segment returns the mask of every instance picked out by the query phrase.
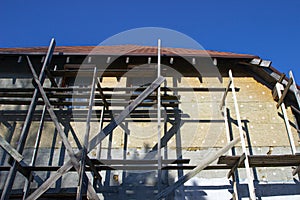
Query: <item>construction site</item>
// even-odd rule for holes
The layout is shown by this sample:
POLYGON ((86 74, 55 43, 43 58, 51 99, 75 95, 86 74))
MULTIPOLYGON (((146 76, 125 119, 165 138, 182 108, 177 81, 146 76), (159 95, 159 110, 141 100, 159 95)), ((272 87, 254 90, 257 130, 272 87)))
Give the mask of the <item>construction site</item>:
POLYGON ((228 200, 255 199, 300 199, 300 185, 299 181, 300 165, 299 145, 300 101, 299 88, 291 70, 287 75, 275 69, 270 61, 254 55, 204 50, 163 47, 159 39, 156 46, 119 45, 109 46, 58 46, 53 38, 48 47, 0 48, 0 182, 1 200, 16 199, 106 199, 178 199, 228 200))

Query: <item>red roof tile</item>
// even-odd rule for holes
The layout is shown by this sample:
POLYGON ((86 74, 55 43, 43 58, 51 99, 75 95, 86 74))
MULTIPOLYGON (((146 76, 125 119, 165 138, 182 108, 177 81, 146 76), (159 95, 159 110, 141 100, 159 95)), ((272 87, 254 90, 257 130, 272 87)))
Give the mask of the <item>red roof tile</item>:
MULTIPOLYGON (((86 55, 90 54, 105 55, 141 55, 152 56, 157 54, 157 47, 151 46, 124 45, 120 45, 116 46, 56 46, 54 54, 75 55, 86 55)), ((228 52, 223 52, 208 50, 187 49, 183 48, 168 48, 168 47, 161 50, 162 55, 173 56, 201 56, 205 57, 210 56, 210 57, 237 58, 254 58, 258 56, 246 54, 240 54, 228 52)), ((45 54, 47 50, 47 47, 29 47, 25 48, 0 48, 0 54, 45 54)))

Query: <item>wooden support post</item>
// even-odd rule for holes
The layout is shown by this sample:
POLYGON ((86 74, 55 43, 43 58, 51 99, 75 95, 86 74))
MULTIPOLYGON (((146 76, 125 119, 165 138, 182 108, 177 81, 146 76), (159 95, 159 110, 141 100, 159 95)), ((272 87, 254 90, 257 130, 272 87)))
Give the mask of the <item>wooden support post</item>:
POLYGON ((239 108, 237 101, 235 90, 234 82, 233 79, 232 72, 233 71, 229 70, 229 77, 231 81, 232 97, 233 95, 234 104, 236 115, 238 125, 239 133, 240 135, 242 148, 245 155, 245 160, 244 160, 248 182, 248 186, 250 198, 251 200, 255 200, 256 199, 255 190, 254 186, 253 179, 250 169, 248 157, 248 153, 246 148, 245 135, 243 131, 240 115, 239 108))
MULTIPOLYGON (((38 149, 39 147, 41 137, 43 126, 44 128, 44 122, 46 111, 46 106, 44 106, 42 113, 41 120, 40 118, 40 123, 36 137, 36 139, 33 153, 32 158, 30 165, 30 166, 34 166, 36 161, 38 149)), ((25 182, 24 189, 23 200, 28 196, 30 187, 30 183, 32 178, 32 174, 31 173, 29 179, 26 179, 25 182)))
MULTIPOLYGON (((289 122, 288 116, 286 110, 285 104, 283 103, 283 99, 281 104, 280 102, 280 105, 283 115, 286 128, 287 131, 290 144, 292 153, 294 156, 296 153, 296 149, 294 141, 293 136, 289 122)), ((281 92, 282 87, 283 88, 282 84, 278 83, 276 83, 275 88, 276 86, 276 90, 279 98, 280 100, 282 96, 283 96, 281 92)), ((291 78, 290 80, 292 80, 291 78)))
MULTIPOLYGON (((26 140, 30 127, 33 115, 37 104, 39 92, 37 88, 34 91, 30 106, 29 107, 22 131, 20 135, 19 142, 17 148, 17 150, 21 155, 23 152, 26 140)), ((17 164, 14 160, 11 168, 8 174, 4 188, 1 196, 1 200, 8 200, 14 180, 16 175, 17 169, 17 164)), ((52 39, 49 46, 46 57, 43 64, 38 80, 39 80, 41 84, 43 84, 45 79, 45 70, 48 66, 51 60, 54 49, 56 44, 54 39, 52 39)))
MULTIPOLYGON (((89 142, 88 151, 89 152, 93 149, 110 133, 136 108, 145 99, 155 90, 156 90, 159 85, 166 79, 162 77, 159 77, 138 96, 133 102, 129 105, 113 120, 103 129, 89 142)), ((67 172, 72 168, 72 163, 70 159, 69 161, 64 164, 60 169, 49 178, 37 189, 26 199, 31 200, 36 199, 38 198, 52 186, 61 176, 67 172)), ((81 156, 82 151, 78 151, 80 152, 75 155, 79 159, 81 156)))
MULTIPOLYGON (((54 123, 55 127, 59 134, 63 142, 70 157, 71 162, 74 167, 79 174, 80 166, 78 161, 73 150, 71 145, 66 136, 59 123, 55 113, 54 114, 53 108, 50 103, 46 95, 45 91, 40 82, 34 69, 30 60, 28 56, 27 55, 27 60, 31 71, 33 75, 34 81, 36 82, 37 86, 46 106, 48 111, 51 118, 54 123)), ((99 199, 99 198, 96 193, 90 182, 88 182, 88 197, 91 198, 95 199, 99 199)), ((84 175, 85 177, 87 176, 85 175, 84 175)))
POLYGON ((80 166, 79 181, 77 190, 77 194, 76 198, 77 200, 81 200, 82 198, 83 192, 85 189, 84 190, 84 185, 87 186, 87 180, 85 180, 86 182, 84 183, 85 166, 87 154, 87 149, 89 138, 90 128, 90 124, 92 112, 93 104, 94 104, 95 90, 95 86, 97 73, 97 69, 95 66, 94 71, 93 78, 91 87, 89 103, 88 108, 88 112, 86 122, 86 129, 85 133, 83 146, 82 153, 81 161, 80 166))
POLYGON ((231 79, 230 79, 224 93, 222 98, 220 106, 220 110, 222 110, 223 106, 224 108, 226 98, 231 85, 231 81, 232 83, 231 79))
MULTIPOLYGON (((128 137, 129 133, 128 132, 124 130, 124 140, 123 144, 124 142, 123 151, 123 160, 126 160, 127 158, 127 151, 128 141, 128 137)), ((125 180, 126 176, 126 170, 123 170, 122 176, 122 180, 125 180)), ((128 122, 125 122, 125 125, 128 130, 128 122)))
MULTIPOLYGON (((161 177, 162 179, 161 170, 162 166, 161 147, 161 88, 162 87, 158 86, 157 91, 157 133, 158 147, 157 151, 158 169, 158 191, 162 190, 161 189, 161 177)), ((157 54, 158 58, 157 71, 157 78, 159 78, 161 73, 161 41, 162 40, 158 39, 158 50, 157 54)))
MULTIPOLYGON (((220 108, 221 110, 223 107, 223 113, 225 125, 226 136, 228 144, 231 140, 230 132, 229 128, 227 111, 226 100, 227 94, 230 88, 231 84, 231 80, 229 80, 229 81, 224 94, 223 93, 223 97, 221 101, 220 108)), ((235 176, 235 172, 234 170, 232 175, 233 187, 233 200, 238 200, 238 192, 236 179, 237 177, 235 176)), ((233 146, 232 151, 229 151, 229 155, 234 155, 232 154, 234 153, 233 146)))
MULTIPOLYGON (((103 121, 105 109, 105 105, 104 105, 101 111, 101 113, 99 123, 99 132, 103 131, 102 130, 103 125, 103 121)), ((101 141, 98 146, 97 144, 97 146, 96 157, 99 161, 101 157, 101 141)))
POLYGON ((206 167, 217 159, 229 150, 241 140, 241 138, 239 137, 233 140, 224 147, 215 153, 207 156, 205 159, 203 159, 199 165, 191 171, 186 174, 178 179, 175 183, 166 188, 160 192, 154 198, 158 200, 166 196, 176 189, 182 185, 187 181, 196 175, 206 167))
POLYGON ((101 86, 99 78, 97 78, 97 91, 99 91, 101 97, 105 106, 106 110, 109 110, 109 105, 104 94, 102 89, 101 86))
POLYGON ((289 90, 291 85, 292 85, 293 81, 293 80, 294 79, 290 78, 281 96, 279 97, 278 95, 279 99, 279 100, 276 106, 278 110, 279 107, 283 102, 289 90))

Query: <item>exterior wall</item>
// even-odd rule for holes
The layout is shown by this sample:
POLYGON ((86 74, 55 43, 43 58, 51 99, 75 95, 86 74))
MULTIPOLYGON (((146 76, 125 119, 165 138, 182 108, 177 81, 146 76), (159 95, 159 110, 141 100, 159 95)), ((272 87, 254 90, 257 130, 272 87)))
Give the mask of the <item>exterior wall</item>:
MULTIPOLYGON (((161 152, 169 159, 176 159, 180 156, 191 159, 190 164, 199 164, 203 158, 227 144, 227 139, 223 114, 219 107, 224 92, 210 92, 178 92, 181 102, 179 108, 182 112, 182 117, 180 121, 170 118, 182 124, 180 131, 169 140, 167 147, 161 152)), ((244 129, 248 138, 248 146, 250 151, 257 155, 264 155, 271 149, 273 154, 291 154, 290 146, 282 115, 281 110, 276 108, 276 103, 272 97, 272 91, 251 77, 238 77, 233 80, 238 89, 237 96, 239 107, 244 129)), ((130 133, 128 140, 127 149, 125 153, 127 158, 143 159, 157 142, 157 123, 154 119, 149 122, 129 122, 128 127, 130 133)), ((201 186, 203 199, 215 199, 215 195, 220 195, 220 199, 230 199, 232 187, 226 177, 228 170, 213 170, 200 172, 194 180, 194 186, 201 186), (202 186, 210 180, 206 189, 202 186), (210 184, 219 186, 209 187, 210 184)), ((37 164, 46 165, 50 164, 55 165, 62 164, 62 157, 68 157, 62 148, 62 143, 51 122, 46 122, 40 145, 37 164)), ((287 194, 279 190, 264 196, 277 199, 286 195, 290 198, 289 194, 300 195, 292 192, 296 186, 292 185, 293 179, 290 166, 279 168, 258 168, 254 170, 255 178, 261 183, 274 183, 276 188, 279 182, 283 184, 282 188, 287 194)), ((109 146, 109 136, 102 143, 101 158, 123 159, 124 155, 124 130, 119 127, 113 132, 112 141, 112 150, 109 146)), ((177 87, 227 87, 228 78, 223 78, 223 83, 218 83, 218 79, 204 78, 201 84, 197 78, 182 78, 177 87)), ((16 147, 22 127, 22 122, 16 122, 14 128, 10 128, 6 123, 0 123, 0 135, 16 147)), ((226 100, 229 113, 229 120, 231 129, 230 133, 235 137, 239 135, 231 92, 229 92, 226 100)), ((24 154, 29 164, 32 149, 34 147, 35 137, 39 123, 35 121, 31 126, 24 154)), ((122 78, 118 83, 115 78, 103 78, 102 87, 126 87, 126 79, 122 78)), ((85 131, 85 122, 70 122, 81 144, 85 131)), ((246 178, 244 169, 239 169, 240 180, 241 184, 239 189, 246 198, 247 189, 244 183, 246 178)), ((72 173, 67 177, 74 177, 73 183, 65 177, 61 187, 76 187, 78 176, 72 173)), ((31 85, 31 80, 18 82, 14 85, 10 82, 4 86, 8 87, 23 86, 27 84, 31 85)), ((91 138, 99 131, 99 123, 91 122, 91 138)), ((184 172, 170 171, 168 180, 170 183, 177 179, 178 175, 184 172)), ((6 106, 2 105, 0 110, 13 109, 27 109, 27 106, 6 106)), ((299 150, 299 138, 296 128, 292 126, 294 140, 299 150)), ((263 197, 267 186, 257 184, 257 189, 263 197)), ((69 141, 76 150, 76 141, 70 132, 68 132, 69 141)), ((167 82, 167 87, 176 87, 176 82, 168 77, 167 82)), ((3 188, 6 172, 1 172, 0 188, 3 188)), ((162 130, 162 135, 173 126, 169 121, 162 130)), ((288 116, 292 125, 296 123, 289 107, 288 116)), ((7 156, 0 155, 1 164, 7 163, 7 156)), ((119 184, 123 181, 121 177, 122 171, 115 171, 111 173, 120 175, 119 184)), ((241 147, 237 144, 236 149, 237 155, 241 155, 241 147)), ((23 182, 21 181, 14 186, 15 190, 21 187, 23 182)), ((90 153, 91 157, 96 156, 96 149, 90 153)), ((42 177, 46 177, 48 173, 40 173, 42 177)), ((14 122, 9 121, 9 125, 13 126, 14 122)), ((192 185, 192 180, 185 185, 192 185)), ((105 172, 100 172, 105 177, 105 172)), ((37 109, 42 110, 41 105, 37 109)), ((20 180, 24 179, 19 175, 20 180)), ((167 92, 171 94, 175 92, 167 92)))

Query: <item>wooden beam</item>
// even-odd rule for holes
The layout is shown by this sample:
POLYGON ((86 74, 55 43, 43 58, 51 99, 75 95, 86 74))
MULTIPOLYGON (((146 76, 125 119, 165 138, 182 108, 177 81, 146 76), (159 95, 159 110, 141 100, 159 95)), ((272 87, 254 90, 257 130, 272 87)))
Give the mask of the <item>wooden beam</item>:
MULTIPOLYGON (((294 166, 300 164, 300 155, 295 155, 287 154, 285 155, 249 155, 249 163, 251 167, 275 167, 294 166)), ((240 156, 221 156, 218 161, 217 164, 225 165, 230 166, 231 169, 236 163, 237 163, 240 158, 240 156)), ((243 162, 239 167, 244 167, 244 166, 243 162)))
POLYGON ((234 175, 235 170, 240 166, 243 161, 244 163, 244 161, 246 157, 244 152, 240 157, 239 159, 234 165, 229 172, 227 176, 229 178, 234 175))
MULTIPOLYGON (((91 159, 92 163, 95 165, 135 165, 139 164, 143 165, 148 164, 157 164, 157 161, 152 159, 133 160, 113 159, 114 160, 108 159, 103 159, 99 160, 95 159, 91 159)), ((190 162, 190 159, 179 159, 181 160, 175 159, 177 160, 170 159, 164 160, 166 159, 162 160, 162 164, 186 164, 190 162)))
POLYGON ((290 78, 283 92, 281 97, 279 97, 279 100, 276 106, 278 110, 279 107, 283 102, 289 90, 289 89, 293 82, 293 80, 294 79, 290 78))
MULTIPOLYGON (((216 88, 200 87, 161 87, 161 91, 165 92, 166 91, 170 91, 170 92, 174 91, 183 92, 222 92, 226 90, 226 88, 220 87, 216 88)), ((104 87, 102 88, 103 92, 122 92, 138 91, 142 91, 147 88, 145 87, 119 87, 115 88, 111 87, 104 87)), ((61 93, 67 92, 80 91, 80 92, 84 91, 88 91, 91 89, 89 88, 79 88, 55 87, 44 87, 45 92, 63 92, 61 93)), ((33 93, 35 89, 33 88, 0 88, 0 93, 3 97, 3 93, 11 92, 16 93, 20 92, 22 93, 27 92, 31 92, 33 93)), ((241 89, 237 87, 236 86, 235 91, 239 91, 241 89)), ((105 94, 106 98, 110 94, 105 94)), ((230 87, 228 91, 232 91, 230 87)))
POLYGON ((251 200, 255 200, 256 198, 254 185, 253 181, 253 177, 250 170, 249 162, 248 157, 248 153, 246 147, 245 135, 243 129, 241 120, 240 116, 239 107, 237 100, 236 95, 234 88, 234 82, 232 72, 233 71, 229 70, 229 77, 231 81, 232 94, 233 98, 236 116, 237 121, 238 125, 239 134, 241 139, 241 144, 243 152, 245 155, 245 159, 244 161, 246 170, 248 185, 249 195, 251 200))
MULTIPOLYGON (((164 82, 165 78, 161 77, 159 77, 138 96, 133 102, 129 105, 113 120, 103 129, 89 142, 88 151, 89 152, 93 149, 110 133, 140 104, 145 99, 162 83, 164 82)), ((64 164, 57 172, 52 175, 38 188, 27 198, 29 200, 38 198, 54 184, 61 176, 67 172, 72 168, 72 163, 70 159, 69 161, 64 164)), ((80 159, 82 151, 79 151, 75 156, 80 159)))
POLYGON ((239 137, 233 140, 224 147, 215 153, 213 154, 208 155, 205 159, 203 159, 199 165, 194 169, 178 179, 175 183, 162 190, 162 191, 155 196, 155 199, 159 200, 160 199, 167 196, 169 194, 177 188, 184 184, 187 181, 196 175, 206 167, 210 165, 210 164, 221 156, 229 150, 241 140, 241 138, 239 137))
POLYGON ((96 78, 97 73, 97 69, 95 66, 93 76, 89 102, 88 111, 86 122, 86 129, 85 133, 81 160, 79 174, 79 181, 78 185, 77 192, 76 200, 80 200, 82 199, 83 191, 85 190, 84 187, 85 186, 86 188, 87 184, 87 180, 84 180, 85 172, 85 167, 87 156, 87 148, 89 139, 90 129, 90 124, 92 112, 93 103, 94 103, 95 92, 96 78))
MULTIPOLYGON (((103 128, 104 116, 105 106, 103 106, 101 112, 99 122, 99 127, 98 132, 101 132, 103 128)), ((100 159, 101 155, 101 147, 102 143, 100 142, 98 146, 97 144, 96 157, 98 159, 100 159)))
MULTIPOLYGON (((162 171, 161 173, 162 164, 161 145, 161 89, 160 84, 157 89, 157 136, 158 144, 157 142, 158 147, 157 152, 158 170, 158 175, 157 179, 158 191, 161 191, 161 187, 162 171)), ((161 41, 162 40, 158 39, 157 54, 158 58, 157 67, 157 77, 158 79, 161 75, 161 41)))

